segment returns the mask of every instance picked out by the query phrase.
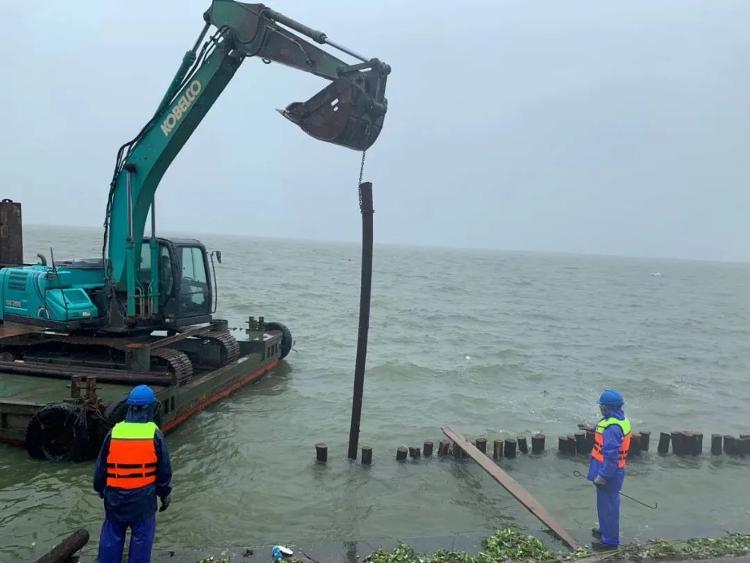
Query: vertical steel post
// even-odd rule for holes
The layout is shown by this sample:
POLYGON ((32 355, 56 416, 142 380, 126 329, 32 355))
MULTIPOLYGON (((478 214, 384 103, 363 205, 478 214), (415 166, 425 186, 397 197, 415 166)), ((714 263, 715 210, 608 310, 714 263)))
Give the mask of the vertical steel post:
POLYGON ((372 182, 364 182, 359 184, 359 200, 362 217, 362 254, 359 323, 355 370, 353 393, 352 413, 349 439, 348 456, 351 460, 356 460, 358 447, 363 394, 370 312, 373 238, 373 213, 372 182))
POLYGON ((126 279, 127 301, 127 315, 132 318, 136 313, 135 300, 135 256, 133 234, 134 236, 133 221, 132 175, 135 171, 135 166, 131 164, 126 164, 124 168, 126 173, 127 193, 127 213, 128 231, 126 249, 126 279))
POLYGON ((151 236, 149 245, 151 256, 150 264, 151 266, 149 292, 151 297, 150 306, 150 311, 153 316, 159 312, 159 267, 160 261, 158 244, 156 238, 155 195, 151 205, 151 236))

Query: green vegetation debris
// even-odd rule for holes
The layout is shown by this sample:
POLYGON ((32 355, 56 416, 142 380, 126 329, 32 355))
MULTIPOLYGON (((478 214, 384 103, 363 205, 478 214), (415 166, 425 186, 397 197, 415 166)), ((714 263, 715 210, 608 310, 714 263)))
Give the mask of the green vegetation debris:
MULTIPOLYGON (((513 528, 498 531, 483 541, 483 549, 477 556, 459 552, 440 551, 432 555, 417 554, 412 547, 403 544, 388 552, 379 549, 365 559, 364 563, 496 563, 506 561, 521 561, 525 563, 574 561, 593 555, 590 549, 582 548, 573 553, 552 553, 539 539, 513 528)), ((645 543, 622 546, 619 551, 606 554, 607 561, 618 560, 640 561, 644 559, 669 560, 694 560, 724 557, 738 557, 750 554, 750 534, 729 533, 718 538, 694 538, 682 541, 652 540, 645 543)))

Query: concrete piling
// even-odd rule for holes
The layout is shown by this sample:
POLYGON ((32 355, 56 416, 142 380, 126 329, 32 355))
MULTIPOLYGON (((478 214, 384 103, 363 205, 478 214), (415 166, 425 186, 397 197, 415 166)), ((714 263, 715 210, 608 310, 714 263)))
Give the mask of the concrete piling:
POLYGON ((450 450, 451 442, 448 440, 441 440, 439 444, 438 455, 442 457, 447 456, 450 454, 450 450))
POLYGON ((738 449, 739 455, 746 456, 750 455, 750 437, 740 438, 738 445, 738 449))
POLYGON ((586 430, 588 431, 585 432, 586 436, 586 450, 590 453, 593 449, 595 442, 595 432, 586 430))
POLYGON ((402 446, 403 447, 398 447, 396 453, 396 457, 397 461, 401 461, 402 462, 406 460, 408 452, 407 448, 402 446))
POLYGON ((527 438, 524 436, 518 436, 517 439, 517 446, 519 451, 524 454, 528 454, 528 445, 527 438))
POLYGON ((671 438, 671 434, 662 432, 661 431, 658 445, 657 450, 660 455, 666 455, 669 451, 670 444, 671 438))
POLYGON ((538 455, 544 452, 545 446, 545 435, 541 434, 536 434, 532 436, 532 453, 538 455))
POLYGON ((361 465, 370 465, 372 461, 372 448, 364 445, 361 449, 361 465))
POLYGON ((421 451, 419 447, 410 447, 408 448, 409 454, 409 456, 414 459, 421 457, 421 451))
POLYGON ((736 438, 730 435, 724 435, 723 440, 724 448, 724 452, 728 455, 738 455, 737 442, 736 438))
POLYGON ((327 463, 327 445, 324 443, 319 443, 315 445, 316 453, 316 458, 318 462, 323 463, 327 463))
POLYGON ((515 440, 504 440, 504 457, 509 459, 516 458, 516 450, 517 444, 515 440))
POLYGON ((577 453, 576 440, 574 434, 570 434, 566 436, 567 444, 567 450, 570 456, 571 455, 576 455, 577 453))

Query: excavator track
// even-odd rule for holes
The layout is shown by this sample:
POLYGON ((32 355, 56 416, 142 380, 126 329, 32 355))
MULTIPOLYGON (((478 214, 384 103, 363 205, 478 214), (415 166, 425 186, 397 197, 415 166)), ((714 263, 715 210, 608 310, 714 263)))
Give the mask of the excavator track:
POLYGON ((222 348, 222 360, 221 365, 224 366, 238 359, 240 355, 240 349, 239 344, 232 334, 226 330, 221 331, 212 332, 205 337, 217 343, 219 343, 222 348))
POLYGON ((156 359, 155 363, 160 364, 166 363, 171 374, 173 374, 178 385, 183 385, 192 379, 193 373, 193 365, 186 353, 181 351, 169 348, 157 348, 151 352, 152 360, 156 359))

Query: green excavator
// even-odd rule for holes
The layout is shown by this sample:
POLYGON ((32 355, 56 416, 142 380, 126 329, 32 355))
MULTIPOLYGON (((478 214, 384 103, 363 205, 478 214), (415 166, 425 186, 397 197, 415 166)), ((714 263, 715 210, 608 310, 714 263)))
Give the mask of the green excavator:
MULTIPOLYGON (((281 114, 314 138, 363 152, 375 142, 382 128, 387 106, 385 87, 390 67, 377 59, 364 57, 328 39, 326 35, 262 5, 226 0, 214 0, 202 18, 206 21, 192 49, 188 51, 154 114, 133 139, 119 147, 107 198, 102 257, 48 262, 43 255, 37 265, 0 265, 0 320, 5 324, 32 326, 58 335, 48 353, 72 359, 77 354, 85 360, 97 349, 114 364, 149 370, 151 361, 168 363, 172 370, 189 371, 184 357, 165 353, 166 346, 153 346, 163 351, 133 363, 107 350, 122 350, 122 339, 154 341, 157 330, 170 337, 181 334, 205 335, 212 331, 212 337, 202 340, 218 346, 226 362, 237 358, 236 345, 212 316, 216 309, 214 260, 221 262, 221 254, 208 254, 201 242, 191 239, 169 239, 157 236, 154 196, 162 176, 246 58, 255 58, 265 63, 279 63, 331 81, 308 101, 289 104, 281 114), (322 49, 325 45, 357 61, 349 64, 322 49), (144 232, 150 214, 150 234, 144 232)), ((22 360, 29 350, 17 339, 0 339, 0 361, 22 360)), ((45 347, 34 341, 32 357, 43 359, 45 347)))

